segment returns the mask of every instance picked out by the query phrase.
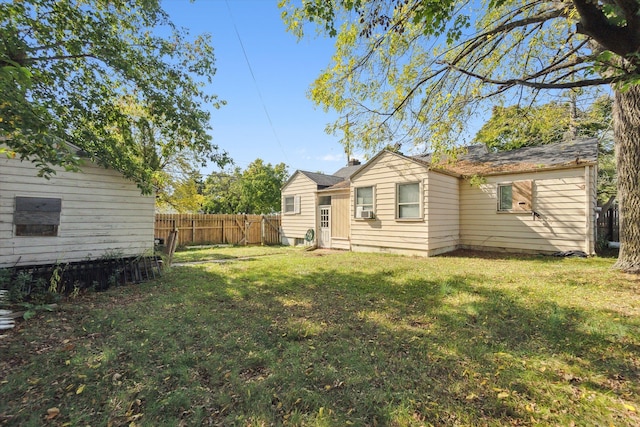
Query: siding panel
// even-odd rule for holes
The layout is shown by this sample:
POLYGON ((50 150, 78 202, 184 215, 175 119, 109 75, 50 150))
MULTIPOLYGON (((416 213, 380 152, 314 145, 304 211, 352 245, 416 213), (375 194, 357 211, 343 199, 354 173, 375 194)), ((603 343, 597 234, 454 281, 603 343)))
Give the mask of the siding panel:
POLYGON ((475 188, 465 181, 460 184, 460 232, 461 244, 466 247, 538 252, 552 252, 570 250, 581 250, 592 253, 587 243, 586 232, 590 227, 586 222, 586 201, 585 167, 580 168, 515 175, 507 175, 487 178, 485 183, 475 188), (531 213, 497 213, 496 184, 520 180, 524 178, 534 180, 533 189, 533 209, 541 215, 535 219, 531 213))
POLYGON ((316 199, 317 185, 312 181, 301 173, 297 173, 282 191, 282 238, 283 244, 293 245, 296 238, 303 239, 308 229, 316 229, 316 199), (284 198, 288 196, 300 196, 300 214, 284 214, 284 198))
POLYGON ((402 253, 418 253, 426 256, 429 250, 428 241, 427 188, 429 184, 428 172, 426 167, 392 153, 384 152, 361 172, 352 178, 352 186, 350 199, 351 237, 352 249, 358 251, 376 251, 402 253), (396 184, 409 182, 420 182, 422 191, 422 218, 418 220, 405 221, 396 219, 396 184), (376 216, 375 220, 363 220, 355 219, 354 187, 365 187, 374 185, 375 189, 374 211, 376 216))
POLYGON ((33 164, 3 157, 0 161, 0 186, 2 190, 0 197, 0 267, 48 263, 78 261, 116 254, 127 256, 140 255, 153 249, 154 206, 155 202, 154 196, 143 196, 135 184, 125 179, 116 171, 85 162, 80 173, 69 172, 57 167, 55 175, 48 180, 37 176, 33 164), (61 198, 60 224, 57 237, 47 237, 13 236, 13 216, 16 196, 31 197, 61 198))
POLYGON ((460 237, 459 220, 460 222, 459 207, 460 203, 459 190, 459 182, 458 178, 430 171, 429 174, 428 199, 429 249, 430 254, 436 254, 445 252, 455 248, 459 243, 460 237))

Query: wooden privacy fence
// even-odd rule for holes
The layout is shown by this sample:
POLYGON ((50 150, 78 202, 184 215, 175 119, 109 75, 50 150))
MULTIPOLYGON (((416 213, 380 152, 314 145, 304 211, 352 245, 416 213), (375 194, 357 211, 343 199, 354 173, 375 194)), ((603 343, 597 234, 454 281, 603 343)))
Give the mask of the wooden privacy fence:
POLYGON ((597 231, 598 239, 617 242, 619 239, 619 212, 618 205, 614 205, 609 208, 600 212, 598 216, 597 225, 597 231))
POLYGON ((269 215, 258 215, 188 214, 155 214, 155 238, 167 242, 170 232, 178 228, 177 241, 177 246, 209 244, 222 244, 245 245, 263 244, 267 245, 280 244, 280 234, 281 218, 279 214, 269 215))

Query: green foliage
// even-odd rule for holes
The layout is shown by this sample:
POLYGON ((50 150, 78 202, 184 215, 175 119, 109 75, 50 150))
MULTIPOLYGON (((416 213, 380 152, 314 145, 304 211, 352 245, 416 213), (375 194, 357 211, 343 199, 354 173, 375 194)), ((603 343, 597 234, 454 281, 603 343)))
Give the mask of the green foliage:
MULTIPOLYGON (((628 33, 631 40, 637 40, 638 22, 635 15, 639 8, 635 2, 628 8, 611 7, 607 2, 502 1, 488 0, 481 4, 450 0, 442 2, 422 0, 391 1, 375 0, 364 2, 338 0, 334 2, 306 1, 299 6, 298 2, 282 0, 283 18, 290 30, 300 37, 304 35, 303 28, 309 25, 336 38, 333 60, 312 85, 309 96, 318 105, 337 111, 341 117, 327 130, 346 134, 342 142, 350 147, 374 154, 392 140, 431 146, 432 151, 445 151, 448 146, 464 143, 461 138, 474 116, 485 113, 489 98, 494 106, 502 104, 535 105, 540 90, 563 90, 574 88, 582 90, 614 82, 634 82, 636 78, 638 45, 622 47, 614 35, 615 31, 628 33), (594 22, 607 23, 597 29, 590 25, 594 22), (628 60, 623 68, 619 64, 621 56, 628 60), (586 43, 591 36, 597 43, 586 43), (600 47, 594 51, 590 50, 598 43, 600 47)), ((493 141, 502 133, 515 133, 508 137, 522 140, 524 134, 533 135, 545 143, 556 137, 567 123, 553 118, 564 110, 564 104, 539 106, 527 112, 530 122, 516 130, 494 129, 493 141)), ((494 109, 494 115, 502 115, 506 118, 522 114, 516 108, 494 109)))
POLYGON ((240 209, 244 213, 263 214, 279 212, 281 208, 281 188, 285 182, 288 176, 287 166, 283 162, 273 166, 269 163, 265 164, 261 159, 257 159, 248 166, 243 173, 240 183, 241 188, 240 209))
POLYGON ((262 159, 256 159, 243 172, 239 167, 230 172, 213 173, 206 178, 204 185, 205 200, 201 208, 207 213, 229 213, 266 214, 280 211, 281 205, 281 189, 288 176, 287 166, 283 163, 272 165, 268 163, 264 163, 262 159))
POLYGON ((185 165, 183 171, 175 171, 173 174, 162 172, 162 178, 159 182, 157 193, 156 206, 161 207, 169 207, 179 212, 200 212, 205 201, 204 192, 204 182, 201 174, 197 169, 193 169, 191 166, 185 165))
POLYGON ((57 275, 55 269, 49 281, 42 278, 34 278, 31 273, 23 271, 18 272, 13 278, 10 269, 0 269, 0 288, 8 290, 8 302, 11 304, 21 304, 30 309, 54 303, 60 300, 60 296, 58 288, 59 270, 57 275))
POLYGON ((469 177, 468 181, 470 186, 475 187, 479 187, 487 182, 487 178, 483 176, 478 175, 474 175, 470 177, 469 177))
POLYGON ((240 197, 241 193, 240 180, 242 173, 240 168, 237 167, 232 170, 227 172, 213 172, 205 179, 204 188, 205 199, 202 206, 202 210, 206 213, 215 214, 237 213, 237 209, 240 204, 240 197))
POLYGON ((512 106, 508 107, 495 106, 491 117, 476 134, 475 141, 486 145, 490 150, 505 151, 527 146, 532 146, 558 142, 576 137, 594 137, 599 139, 598 177, 598 201, 603 204, 611 197, 616 195, 616 165, 613 146, 612 119, 612 99, 608 96, 600 96, 585 109, 576 108, 572 114, 571 104, 555 102, 531 107, 512 106))
POLYGON ((513 106, 505 107, 497 106, 493 107, 492 116, 482 127, 476 135, 475 140, 486 145, 491 151, 506 151, 527 146, 540 145, 562 141, 570 126, 570 109, 567 104, 550 103, 535 107, 528 107, 513 106))
POLYGON ((81 165, 80 155, 86 155, 102 164, 119 170, 137 182, 143 191, 151 192, 153 184, 153 172, 158 170, 141 151, 140 134, 147 132, 148 149, 164 156, 185 151, 193 152, 199 161, 219 161, 221 157, 208 134, 210 114, 207 109, 223 104, 213 95, 205 92, 204 84, 210 81, 215 73, 213 49, 208 35, 193 37, 171 23, 157 0, 94 1, 68 0, 29 0, 0 3, 0 86, 2 97, 0 104, 0 137, 8 149, 5 154, 32 161, 44 177, 55 173, 55 165, 76 171, 81 165), (143 112, 131 110, 130 105, 138 105, 143 112))

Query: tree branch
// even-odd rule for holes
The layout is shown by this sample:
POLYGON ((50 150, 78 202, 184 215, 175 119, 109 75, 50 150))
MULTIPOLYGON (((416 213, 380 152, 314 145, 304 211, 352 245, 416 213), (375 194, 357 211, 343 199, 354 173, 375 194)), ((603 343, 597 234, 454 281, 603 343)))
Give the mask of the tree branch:
POLYGON ((638 14, 640 7, 636 1, 631 2, 627 1, 617 2, 625 5, 621 8, 625 13, 626 25, 622 26, 615 25, 609 22, 602 9, 598 7, 597 2, 588 0, 572 0, 580 16, 580 21, 577 25, 576 31, 592 38, 603 47, 627 59, 629 54, 638 53, 640 46, 640 32, 638 14))
POLYGON ((65 60, 70 59, 75 59, 88 58, 99 59, 99 57, 93 54, 78 54, 76 55, 59 55, 44 57, 29 58, 25 59, 24 63, 31 63, 47 61, 65 60))
POLYGON ((551 11, 512 22, 505 22, 488 31, 486 31, 476 36, 467 42, 462 51, 451 61, 456 64, 471 52, 478 48, 488 40, 497 34, 505 34, 518 28, 522 28, 534 24, 542 24, 552 19, 564 16, 567 13, 562 9, 555 9, 551 11))
POLYGON ((498 80, 494 79, 474 73, 456 66, 450 63, 443 63, 449 68, 457 72, 477 79, 484 83, 491 84, 503 87, 512 87, 518 85, 529 87, 535 89, 566 89, 580 87, 586 87, 599 85, 610 84, 622 80, 620 76, 605 78, 584 80, 572 82, 556 83, 533 82, 526 79, 516 79, 498 80))

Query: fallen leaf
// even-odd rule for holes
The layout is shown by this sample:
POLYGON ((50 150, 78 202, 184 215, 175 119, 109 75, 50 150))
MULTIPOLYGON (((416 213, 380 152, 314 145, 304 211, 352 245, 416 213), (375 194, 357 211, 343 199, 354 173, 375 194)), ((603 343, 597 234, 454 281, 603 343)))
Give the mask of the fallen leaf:
POLYGON ((83 392, 85 388, 85 384, 82 384, 77 388, 76 393, 77 395, 82 393, 83 392))
POLYGON ((46 421, 47 420, 51 420, 58 416, 60 413, 60 412, 59 408, 55 407, 54 407, 47 409, 46 421))
POLYGON ((504 391, 499 393, 498 392, 497 398, 500 399, 504 399, 508 397, 509 397, 509 393, 504 391))
POLYGON ((628 410, 634 412, 636 412, 636 408, 633 406, 625 403, 625 404, 622 405, 628 410))

